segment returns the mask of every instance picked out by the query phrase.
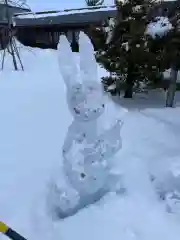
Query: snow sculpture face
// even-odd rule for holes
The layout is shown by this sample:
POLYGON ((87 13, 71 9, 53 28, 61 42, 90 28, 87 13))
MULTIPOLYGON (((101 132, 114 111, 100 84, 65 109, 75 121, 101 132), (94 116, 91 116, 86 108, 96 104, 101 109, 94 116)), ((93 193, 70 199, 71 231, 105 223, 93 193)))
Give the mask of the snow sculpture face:
POLYGON ((79 121, 91 121, 98 118, 103 112, 105 107, 104 102, 103 91, 100 82, 98 82, 97 65, 92 47, 93 47, 88 37, 84 33, 80 33, 79 43, 81 47, 79 54, 72 53, 69 43, 65 36, 61 36, 60 40, 60 44, 58 46, 60 71, 65 82, 67 89, 67 103, 70 110, 74 118, 79 121))
POLYGON ((88 84, 78 84, 72 87, 72 88, 68 93, 68 97, 67 95, 68 101, 68 105, 71 112, 75 119, 81 121, 91 121, 98 118, 103 112, 105 107, 100 87, 95 81, 93 85, 91 82, 88 84))

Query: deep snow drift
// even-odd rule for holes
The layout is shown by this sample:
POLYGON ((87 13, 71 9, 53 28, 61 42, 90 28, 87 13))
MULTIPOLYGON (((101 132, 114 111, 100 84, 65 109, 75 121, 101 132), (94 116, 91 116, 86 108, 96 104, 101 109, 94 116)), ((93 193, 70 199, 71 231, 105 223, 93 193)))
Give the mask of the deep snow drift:
MULTIPOLYGON (((115 112, 124 122, 122 130, 122 149, 116 156, 116 172, 122 174, 122 181, 126 189, 124 193, 110 193, 99 202, 84 209, 74 216, 61 221, 53 222, 51 218, 47 215, 45 206, 46 192, 50 179, 59 175, 59 169, 62 165, 61 150, 68 126, 72 123, 72 118, 67 107, 64 84, 59 71, 56 51, 32 49, 22 49, 22 58, 26 71, 17 73, 8 71, 1 72, 0 87, 0 185, 1 192, 0 197, 0 219, 8 224, 29 239, 35 240, 43 239, 47 240, 58 239, 68 240, 75 239, 94 239, 115 240, 120 238, 124 240, 138 239, 146 240, 155 239, 174 240, 179 239, 179 215, 167 213, 164 202, 160 201, 149 179, 149 172, 157 177, 159 181, 165 182, 167 173, 170 168, 171 160, 174 160, 176 167, 179 160, 180 154, 179 144, 180 140, 180 109, 152 108, 148 108, 129 110, 109 102, 115 112)), ((10 69, 9 59, 7 58, 6 69, 10 69)), ((0 239, 6 239, 1 234, 0 239)))

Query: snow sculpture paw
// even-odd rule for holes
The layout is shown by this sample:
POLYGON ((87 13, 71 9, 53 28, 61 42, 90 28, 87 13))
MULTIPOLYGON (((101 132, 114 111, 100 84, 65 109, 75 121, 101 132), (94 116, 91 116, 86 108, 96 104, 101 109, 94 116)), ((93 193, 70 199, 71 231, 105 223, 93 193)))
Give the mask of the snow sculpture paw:
POLYGON ((67 88, 67 102, 69 109, 73 116, 74 120, 68 130, 66 138, 62 149, 64 177, 67 181, 66 187, 53 187, 52 199, 51 204, 54 208, 54 210, 60 218, 71 216, 84 207, 95 202, 100 200, 110 189, 110 183, 116 179, 118 180, 117 175, 115 179, 110 172, 111 168, 111 161, 116 153, 120 150, 122 143, 120 134, 122 123, 119 119, 113 124, 111 123, 109 128, 103 128, 103 121, 100 122, 101 130, 99 133, 98 124, 99 119, 105 110, 105 101, 103 92, 100 81, 98 83, 97 66, 94 54, 94 50, 89 38, 84 33, 80 33, 79 43, 80 47, 80 60, 71 50, 69 43, 65 36, 60 36, 60 43, 58 47, 59 63, 61 73, 67 88))
POLYGON ((54 219, 59 219, 59 218, 63 219, 74 214, 77 210, 79 203, 79 196, 78 192, 73 189, 69 186, 63 187, 59 186, 55 183, 51 183, 48 194, 48 203, 47 201, 49 211, 51 216, 53 216, 54 219))

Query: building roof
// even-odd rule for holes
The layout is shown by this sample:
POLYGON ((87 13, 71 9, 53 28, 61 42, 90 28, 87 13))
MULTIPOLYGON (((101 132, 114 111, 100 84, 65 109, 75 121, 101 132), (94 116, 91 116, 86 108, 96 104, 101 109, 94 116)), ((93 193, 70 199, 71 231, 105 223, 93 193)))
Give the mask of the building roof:
MULTIPOLYGON (((15 14, 14 21, 17 27, 46 27, 50 26, 69 27, 79 26, 80 27, 87 25, 93 24, 100 23, 107 19, 111 17, 116 17, 117 13, 116 6, 97 6, 93 7, 74 9, 67 9, 59 11, 55 11, 35 12, 36 13, 30 12, 24 12, 15 14)), ((172 16, 180 4, 179 1, 162 1, 156 3, 154 7, 150 13, 150 17, 166 15, 167 16, 172 16)))
POLYGON ((73 9, 69 10, 69 9, 62 11, 56 11, 29 13, 15 14, 14 20, 16 24, 16 26, 34 26, 53 25, 59 25, 68 26, 74 24, 78 24, 83 25, 90 24, 99 23, 109 18, 110 17, 115 17, 117 13, 116 8, 115 6, 103 6, 99 7, 93 7, 77 9, 73 9))

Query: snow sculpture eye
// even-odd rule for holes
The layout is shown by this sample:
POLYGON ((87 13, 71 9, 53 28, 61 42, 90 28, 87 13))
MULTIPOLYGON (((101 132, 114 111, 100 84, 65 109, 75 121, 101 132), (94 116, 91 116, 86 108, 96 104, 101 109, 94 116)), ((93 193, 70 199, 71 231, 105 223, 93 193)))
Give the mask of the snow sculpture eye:
POLYGON ((84 173, 82 173, 80 174, 81 178, 85 178, 86 176, 86 174, 84 173))
POLYGON ((74 108, 74 110, 76 114, 80 114, 80 110, 78 108, 74 108))

